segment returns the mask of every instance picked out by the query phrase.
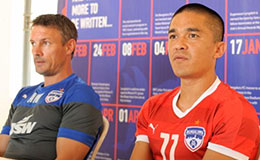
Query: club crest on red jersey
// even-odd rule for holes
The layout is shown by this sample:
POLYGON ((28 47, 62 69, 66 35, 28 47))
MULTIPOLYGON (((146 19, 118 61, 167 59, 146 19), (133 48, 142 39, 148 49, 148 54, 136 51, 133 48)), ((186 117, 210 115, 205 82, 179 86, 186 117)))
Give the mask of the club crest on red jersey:
POLYGON ((59 90, 52 90, 52 91, 48 93, 48 94, 45 98, 45 102, 48 103, 54 102, 60 99, 62 96, 64 92, 59 90))
POLYGON ((185 129, 184 136, 184 141, 186 146, 190 151, 194 152, 196 151, 202 146, 204 138, 206 134, 205 129, 202 127, 194 126, 190 126, 185 129))

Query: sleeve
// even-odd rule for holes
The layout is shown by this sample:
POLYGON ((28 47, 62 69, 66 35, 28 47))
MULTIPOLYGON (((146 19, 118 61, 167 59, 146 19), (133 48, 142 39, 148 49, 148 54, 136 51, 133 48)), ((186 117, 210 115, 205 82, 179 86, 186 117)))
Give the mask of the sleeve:
POLYGON ((12 117, 15 111, 15 109, 13 105, 12 105, 9 111, 9 114, 4 126, 3 127, 1 133, 2 134, 4 134, 9 135, 9 134, 11 130, 11 123, 12 117))
POLYGON ((136 134, 136 142, 139 141, 141 141, 149 143, 148 134, 147 132, 148 128, 149 125, 148 124, 149 122, 148 121, 149 115, 148 117, 149 112, 149 108, 151 105, 151 103, 149 99, 144 103, 144 105, 142 107, 140 112, 138 116, 136 127, 137 128, 136 131, 135 136, 136 134))
POLYGON ((26 88, 22 88, 18 93, 15 98, 13 102, 9 111, 9 114, 7 119, 2 129, 1 134, 4 134, 9 135, 11 130, 11 121, 14 113, 16 109, 16 104, 20 101, 20 97, 23 92, 25 89, 26 88))
POLYGON ((226 102, 219 107, 214 118, 213 127, 214 127, 213 136, 209 143, 208 148, 214 151, 218 152, 236 159, 243 159, 254 158, 259 144, 259 127, 258 120, 255 109, 247 102, 243 100, 238 99, 234 99, 226 102))
POLYGON ((87 145, 87 146, 92 147, 98 135, 101 130, 103 125, 101 109, 101 105, 99 99, 99 97, 91 88, 87 87, 79 87, 75 89, 69 94, 68 93, 63 106, 63 116, 58 133, 58 137, 64 137, 72 139, 80 142, 87 145))

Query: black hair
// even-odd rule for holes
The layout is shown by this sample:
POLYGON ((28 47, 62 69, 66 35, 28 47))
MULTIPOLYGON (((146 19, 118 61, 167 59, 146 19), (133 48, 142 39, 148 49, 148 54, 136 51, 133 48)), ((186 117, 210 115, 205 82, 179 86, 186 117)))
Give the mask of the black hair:
POLYGON ((178 9, 172 17, 172 19, 178 14, 184 11, 192 11, 200 13, 205 13, 210 17, 209 19, 209 23, 213 26, 210 26, 210 28, 213 32, 215 35, 215 40, 218 41, 222 41, 224 36, 224 22, 220 15, 215 11, 214 10, 207 7, 201 4, 197 3, 189 3, 191 4, 187 4, 178 9))

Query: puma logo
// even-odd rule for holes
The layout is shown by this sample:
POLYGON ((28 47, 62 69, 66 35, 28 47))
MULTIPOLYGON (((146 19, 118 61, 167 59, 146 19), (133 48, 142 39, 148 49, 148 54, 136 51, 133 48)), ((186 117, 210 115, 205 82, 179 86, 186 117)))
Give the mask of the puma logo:
POLYGON ((155 130, 158 126, 158 124, 154 127, 152 123, 150 123, 149 126, 153 131, 153 135, 154 134, 155 130))

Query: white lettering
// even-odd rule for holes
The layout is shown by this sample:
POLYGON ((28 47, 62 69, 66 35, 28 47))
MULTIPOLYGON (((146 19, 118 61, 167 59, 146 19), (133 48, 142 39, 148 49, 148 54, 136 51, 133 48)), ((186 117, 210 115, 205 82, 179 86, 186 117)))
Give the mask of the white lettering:
POLYGON ((31 133, 33 129, 37 123, 38 122, 28 122, 28 120, 34 115, 30 115, 30 116, 25 117, 21 120, 16 123, 12 123, 11 125, 11 129, 10 134, 11 136, 14 132, 14 134, 27 134, 31 133))

